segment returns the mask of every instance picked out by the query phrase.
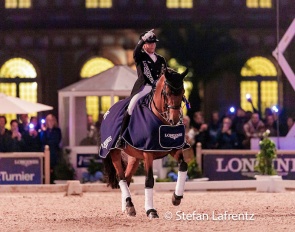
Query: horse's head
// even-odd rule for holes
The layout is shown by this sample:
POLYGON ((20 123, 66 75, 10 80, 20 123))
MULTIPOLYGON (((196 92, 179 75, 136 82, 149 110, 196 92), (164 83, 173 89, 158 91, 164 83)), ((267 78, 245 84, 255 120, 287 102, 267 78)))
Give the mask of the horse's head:
POLYGON ((188 69, 181 74, 178 73, 172 69, 168 68, 165 73, 158 82, 155 94, 154 100, 154 104, 155 108, 165 121, 172 125, 175 125, 182 122, 182 110, 181 105, 184 98, 184 90, 183 81, 188 72, 188 69), (158 95, 157 92, 161 92, 158 95))

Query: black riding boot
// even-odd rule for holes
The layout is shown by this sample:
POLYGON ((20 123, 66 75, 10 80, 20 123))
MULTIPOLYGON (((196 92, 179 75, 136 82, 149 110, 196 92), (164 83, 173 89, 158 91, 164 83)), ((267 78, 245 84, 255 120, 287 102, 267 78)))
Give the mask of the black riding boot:
POLYGON ((124 115, 124 118, 123 118, 121 127, 119 136, 115 146, 117 148, 121 148, 125 146, 125 142, 123 138, 122 137, 123 132, 125 131, 129 124, 130 118, 130 114, 129 116, 128 111, 126 111, 124 115))

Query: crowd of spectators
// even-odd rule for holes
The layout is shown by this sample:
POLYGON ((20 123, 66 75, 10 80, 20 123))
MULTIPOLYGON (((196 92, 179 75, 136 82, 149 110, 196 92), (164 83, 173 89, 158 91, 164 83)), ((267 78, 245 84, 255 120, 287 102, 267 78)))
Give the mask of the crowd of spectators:
POLYGON ((52 114, 48 114, 45 119, 41 120, 34 116, 29 119, 28 114, 20 114, 18 120, 14 119, 10 121, 10 130, 6 128, 7 121, 5 116, 1 115, 0 118, 0 152, 43 152, 46 144, 48 145, 50 150, 50 165, 51 173, 53 173, 53 170, 56 165, 61 154, 61 142, 62 136, 60 128, 58 126, 56 117, 52 114))
MULTIPOLYGON (((202 112, 195 112, 192 119, 185 115, 183 121, 185 126, 187 142, 192 146, 192 151, 195 151, 196 144, 200 142, 203 149, 250 149, 250 144, 251 138, 261 138, 264 131, 269 130, 271 136, 285 136, 294 124, 294 118, 286 116, 285 120, 278 120, 278 115, 267 108, 262 118, 257 111, 252 112, 248 111, 246 112, 240 108, 234 113, 227 113, 222 115, 217 111, 212 112, 209 123, 206 123, 202 112)), ((16 119, 10 121, 10 130, 6 128, 7 121, 5 116, 0 116, 0 152, 43 152, 45 145, 49 145, 50 151, 50 164, 52 170, 56 164, 61 153, 61 143, 62 135, 55 116, 49 113, 43 122, 36 117, 29 118, 27 114, 22 114, 16 119)), ((80 146, 95 145, 100 144, 100 120, 96 123, 94 123, 92 116, 88 114, 87 121, 87 136, 81 141, 80 146)), ((190 157, 194 154, 188 154, 190 157)))
POLYGON ((194 150, 197 143, 201 143, 203 149, 250 149, 250 144, 251 138, 261 138, 263 133, 268 129, 270 132, 270 136, 285 136, 294 124, 294 120, 292 117, 288 117, 284 120, 278 120, 278 114, 267 108, 262 118, 257 110, 253 112, 247 111, 247 112, 240 108, 234 113, 227 113, 222 115, 217 111, 212 112, 209 123, 205 122, 203 113, 199 111, 194 113, 190 123, 186 125, 186 133, 187 141, 190 143, 194 150))

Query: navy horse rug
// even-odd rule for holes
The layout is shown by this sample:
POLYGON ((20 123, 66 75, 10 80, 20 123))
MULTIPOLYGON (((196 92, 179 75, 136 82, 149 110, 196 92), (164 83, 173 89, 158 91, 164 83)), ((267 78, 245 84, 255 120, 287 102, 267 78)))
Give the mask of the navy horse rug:
MULTIPOLYGON (((186 149, 187 145, 185 141, 185 129, 183 124, 172 126, 174 125, 164 125, 162 121, 156 117, 148 106, 148 100, 149 96, 148 95, 139 100, 132 113, 128 127, 123 134, 123 138, 127 144, 139 150, 158 152, 169 151, 173 149, 186 149)), ((116 103, 104 114, 103 121, 101 125, 101 144, 99 154, 100 157, 105 158, 111 150, 116 148, 115 145, 118 138, 124 114, 131 99, 130 97, 116 103)))

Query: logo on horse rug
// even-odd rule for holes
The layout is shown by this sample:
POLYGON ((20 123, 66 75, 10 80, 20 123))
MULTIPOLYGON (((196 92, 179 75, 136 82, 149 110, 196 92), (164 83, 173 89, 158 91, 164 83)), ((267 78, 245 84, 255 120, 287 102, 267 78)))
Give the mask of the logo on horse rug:
MULTIPOLYGON (((185 129, 183 124, 173 126, 171 125, 164 125, 162 121, 156 117, 153 113, 147 106, 147 104, 143 104, 146 100, 147 97, 143 97, 134 108, 130 121, 129 126, 123 134, 123 138, 127 144, 139 150, 148 151, 158 151, 160 152, 175 149, 187 148, 185 141, 185 129)), ((129 103, 130 98, 126 98, 112 106, 107 112, 107 114, 104 118, 104 123, 102 123, 101 132, 101 140, 102 142, 99 153, 100 157, 105 158, 111 149, 115 149, 115 145, 118 137, 121 124, 125 110, 129 103)))

